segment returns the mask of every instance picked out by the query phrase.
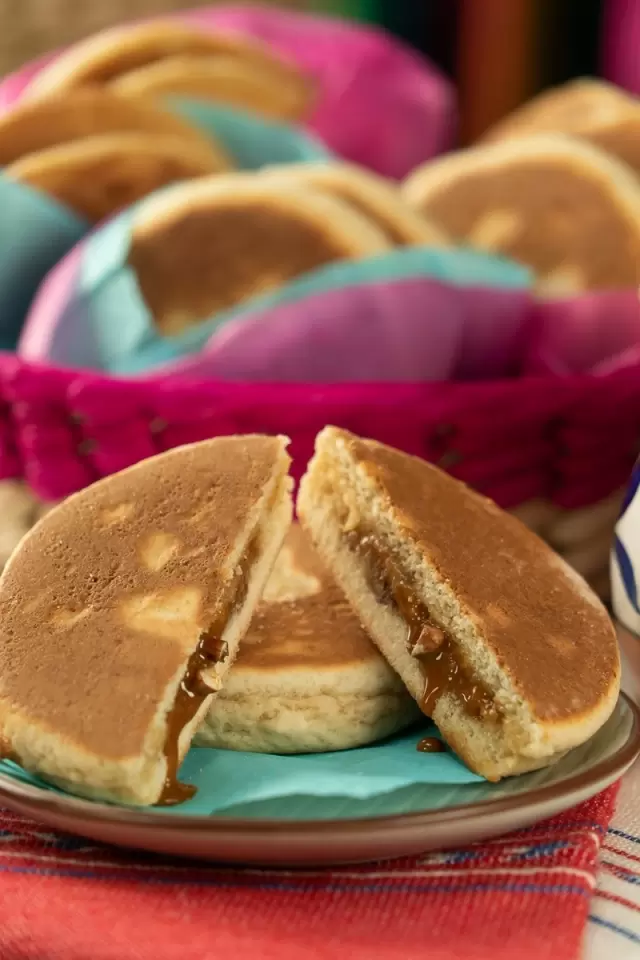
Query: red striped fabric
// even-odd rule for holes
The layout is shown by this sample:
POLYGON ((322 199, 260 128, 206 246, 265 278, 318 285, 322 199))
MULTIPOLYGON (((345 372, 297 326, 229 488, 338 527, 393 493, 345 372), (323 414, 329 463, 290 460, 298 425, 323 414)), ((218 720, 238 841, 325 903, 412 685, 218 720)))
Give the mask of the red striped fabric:
POLYGON ((406 860, 327 870, 239 869, 167 859, 109 848, 54 832, 8 812, 0 812, 0 960, 175 960, 328 960, 335 957, 363 960, 569 960, 579 957, 595 881, 599 853, 613 811, 617 787, 612 787, 592 800, 555 819, 486 844, 406 860))

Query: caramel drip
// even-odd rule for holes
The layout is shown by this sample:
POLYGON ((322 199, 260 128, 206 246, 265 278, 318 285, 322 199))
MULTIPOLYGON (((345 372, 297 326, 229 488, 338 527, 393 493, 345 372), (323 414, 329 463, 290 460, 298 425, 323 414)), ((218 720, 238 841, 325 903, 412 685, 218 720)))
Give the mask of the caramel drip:
POLYGON ((449 634, 433 620, 427 608, 412 589, 395 561, 384 553, 374 536, 356 529, 346 534, 349 547, 356 551, 363 560, 369 585, 379 602, 395 607, 408 626, 407 648, 420 664, 424 679, 424 689, 420 707, 427 716, 431 717, 439 699, 445 693, 451 693, 463 702, 468 713, 477 717, 495 715, 496 709, 492 694, 474 678, 449 634))
POLYGON ((260 552, 258 536, 254 536, 249 543, 245 552, 238 565, 237 573, 232 582, 227 601, 222 606, 222 610, 217 619, 201 637, 195 650, 190 656, 173 705, 168 717, 164 752, 167 766, 163 792, 156 805, 167 806, 177 805, 192 798, 196 792, 196 788, 179 781, 177 776, 180 763, 179 748, 179 738, 185 727, 192 722, 205 701, 215 692, 203 679, 203 673, 226 659, 229 653, 228 646, 221 638, 230 618, 245 602, 248 590, 248 575, 260 552))
POLYGON ((416 749, 421 752, 430 753, 435 753, 446 752, 446 746, 442 741, 435 737, 425 737, 418 742, 416 749))

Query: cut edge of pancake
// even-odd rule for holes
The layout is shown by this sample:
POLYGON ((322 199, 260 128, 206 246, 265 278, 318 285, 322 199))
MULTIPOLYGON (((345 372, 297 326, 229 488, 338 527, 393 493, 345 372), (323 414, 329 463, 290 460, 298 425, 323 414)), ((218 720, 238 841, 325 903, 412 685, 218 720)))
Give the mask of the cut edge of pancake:
MULTIPOLYGON (((160 800, 168 771, 165 746, 168 729, 167 719, 184 676, 191 650, 166 686, 138 755, 116 759, 98 755, 56 731, 54 727, 39 720, 31 720, 26 707, 8 703, 0 694, 0 747, 3 742, 10 744, 11 757, 26 768, 74 794, 92 799, 138 806, 152 805, 160 800)), ((288 473, 290 458, 285 450, 289 438, 279 436, 280 450, 273 460, 270 479, 264 485, 261 496, 247 516, 234 547, 238 560, 249 543, 257 537, 260 545, 258 557, 251 564, 248 575, 248 588, 241 604, 227 619, 220 636, 221 642, 227 644, 228 654, 214 669, 200 674, 211 691, 194 716, 179 732, 177 745, 178 759, 184 758, 194 735, 237 652, 291 522, 292 510, 291 490, 292 481, 288 473)), ((51 518, 49 513, 39 521, 24 538, 22 546, 37 538, 51 518)), ((64 500, 59 509, 70 511, 75 500, 88 497, 86 489, 64 500)), ((5 568, 1 580, 11 576, 13 566, 22 551, 17 549, 5 568)), ((198 443, 172 449, 161 457, 175 457, 198 443)), ((125 470, 129 475, 145 470, 147 460, 125 470)), ((99 482, 103 486, 121 474, 117 474, 99 482)))
MULTIPOLYGON (((448 693, 438 698, 432 717, 447 741, 472 769, 489 779, 494 780, 547 766, 574 747, 583 743, 599 729, 612 713, 619 693, 620 671, 612 676, 596 707, 559 722, 540 721, 532 706, 514 685, 512 678, 502 669, 496 656, 483 640, 480 632, 461 611, 457 616, 461 627, 455 631, 455 642, 462 649, 469 664, 505 713, 502 723, 489 723, 468 713, 459 698, 448 693)), ((406 622, 396 610, 378 602, 371 589, 361 563, 344 541, 345 523, 366 513, 376 531, 385 523, 386 509, 376 494, 364 486, 355 462, 340 444, 340 431, 326 427, 317 440, 316 453, 301 483, 297 504, 300 520, 370 634, 392 667, 397 671, 416 700, 421 701, 424 689, 423 673, 418 661, 406 647, 406 622), (343 516, 345 484, 351 488, 347 517, 343 516)), ((398 532, 390 516, 384 525, 385 537, 394 538, 415 575, 422 601, 429 609, 428 592, 444 594, 452 609, 460 609, 455 593, 439 579, 420 552, 398 532)), ((557 564, 579 589, 587 592, 589 601, 602 607, 581 578, 558 557, 557 564)))

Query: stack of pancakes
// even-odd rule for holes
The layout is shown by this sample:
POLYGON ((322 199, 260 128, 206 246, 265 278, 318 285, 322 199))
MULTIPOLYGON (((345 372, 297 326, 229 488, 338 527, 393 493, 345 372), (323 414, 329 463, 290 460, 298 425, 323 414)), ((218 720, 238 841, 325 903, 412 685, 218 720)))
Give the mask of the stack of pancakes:
POLYGON ((455 241, 508 256, 533 268, 541 295, 578 295, 587 291, 611 288, 638 287, 640 276, 640 104, 624 93, 599 81, 574 82, 537 98, 490 131, 479 145, 448 156, 414 171, 403 186, 407 200, 428 216, 455 241))
POLYGON ((172 450, 95 484, 47 513, 16 548, 0 580, 0 754, 79 795, 138 805, 181 802, 191 794, 177 779, 178 765, 197 732, 199 743, 233 749, 287 753, 333 750, 362 745, 404 728, 422 713, 435 720, 445 741, 472 769, 491 780, 546 766, 589 738, 609 718, 619 693, 620 667, 614 629, 603 607, 578 575, 517 520, 426 462, 334 428, 325 428, 316 440, 316 453, 301 484, 297 507, 303 530, 291 526, 291 488, 284 438, 258 436, 221 438, 172 450))
POLYGON ((28 90, 28 95, 33 97, 95 85, 129 96, 155 98, 177 95, 224 103, 254 111, 269 117, 294 122, 303 120, 310 112, 314 97, 313 83, 294 65, 282 59, 264 44, 235 34, 211 33, 175 20, 160 21, 124 26, 102 32, 72 47, 41 71, 28 90))
POLYGON ((128 262, 136 276, 139 290, 159 331, 165 335, 176 335, 225 309, 235 307, 254 296, 276 290, 295 277, 338 260, 357 259, 379 254, 399 245, 444 245, 443 234, 404 201, 397 185, 367 171, 347 164, 275 166, 256 173, 228 174, 186 183, 146 202, 133 217, 128 262))
POLYGON ((91 222, 96 222, 139 200, 155 190, 171 183, 228 171, 233 166, 222 146, 158 104, 100 87, 80 87, 52 93, 40 99, 23 101, 0 118, 0 163, 7 176, 44 192, 91 222))

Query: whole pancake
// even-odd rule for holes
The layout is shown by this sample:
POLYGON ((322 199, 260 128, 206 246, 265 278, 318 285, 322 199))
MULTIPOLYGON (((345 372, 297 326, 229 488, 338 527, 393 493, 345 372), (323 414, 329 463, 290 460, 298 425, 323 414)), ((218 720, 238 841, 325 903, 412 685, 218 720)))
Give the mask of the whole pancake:
POLYGON ((489 130, 482 141, 493 142, 548 133, 564 133, 584 139, 630 165, 640 175, 640 104, 620 88, 596 79, 580 79, 541 94, 489 130))
POLYGON ((323 193, 274 185, 257 175, 232 174, 183 185, 144 204, 133 225, 128 261, 136 274, 139 288, 159 330, 169 336, 249 298, 276 289, 298 275, 339 259, 363 257, 389 249, 383 233, 344 203, 323 193))
POLYGON ((340 591, 326 571, 303 531, 295 525, 290 531, 240 651, 220 694, 216 697, 196 738, 200 745, 267 753, 299 753, 337 750, 360 746, 396 732, 421 716, 416 705, 365 632, 340 591))
POLYGON ((293 121, 302 119, 308 113, 310 92, 303 84, 292 84, 289 78, 278 71, 264 68, 260 63, 238 57, 224 56, 211 57, 182 55, 169 57, 123 74, 110 83, 112 88, 125 95, 155 97, 175 95, 226 103, 280 120, 293 121))
POLYGON ((124 133, 92 137, 35 152, 8 166, 5 171, 7 175, 49 194, 92 222, 96 222, 137 201, 159 188, 178 181, 201 177, 220 171, 219 160, 213 154, 207 155, 198 144, 182 138, 138 133, 124 133))
POLYGON ((29 532, 7 564, 0 581, 0 754, 12 757, 31 770, 81 795, 145 805, 175 796, 177 765, 233 660, 291 522, 291 484, 285 438, 250 436, 220 438, 171 450, 92 485, 54 508, 29 532))
POLYGON ((485 498, 423 460, 330 426, 316 437, 316 452, 301 483, 297 503, 298 516, 371 637, 446 739, 472 769, 491 780, 545 766, 593 735, 611 715, 620 689, 620 663, 615 631, 604 607, 576 572, 526 527, 485 498))
POLYGON ((391 244, 400 246, 413 245, 446 246, 447 242, 442 231, 405 201, 397 184, 362 168, 347 163, 323 164, 313 164, 309 163, 267 168, 262 171, 262 175, 283 183, 296 184, 322 190, 347 203, 382 229, 391 244))
POLYGON ((587 143, 561 135, 512 140, 459 152, 418 169, 405 181, 405 197, 434 221, 453 239, 491 252, 507 255, 534 269, 542 294, 569 295, 592 289, 635 287, 640 283, 640 186, 629 168, 587 143))
POLYGON ((555 133, 582 134, 618 118, 633 102, 632 98, 618 87, 600 80, 588 78, 581 78, 543 92, 508 115, 488 130, 483 137, 483 141, 493 141, 519 136, 530 136, 543 133, 555 133))
POLYGON ((230 169, 232 165, 222 147, 200 133, 188 123, 161 107, 143 100, 125 96, 101 87, 86 87, 55 94, 42 99, 21 101, 17 106, 0 116, 0 166, 6 166, 34 152, 90 137, 116 133, 134 133, 160 135, 183 139, 199 150, 221 169, 230 169))
POLYGON ((73 46, 59 56, 39 73, 28 89, 28 95, 38 96, 56 89, 66 89, 76 86, 107 83, 126 73, 173 56, 235 56, 281 75, 293 85, 309 89, 309 82, 294 65, 275 55, 267 45, 233 33, 212 32, 175 20, 155 20, 150 22, 113 28, 100 32, 73 46))

